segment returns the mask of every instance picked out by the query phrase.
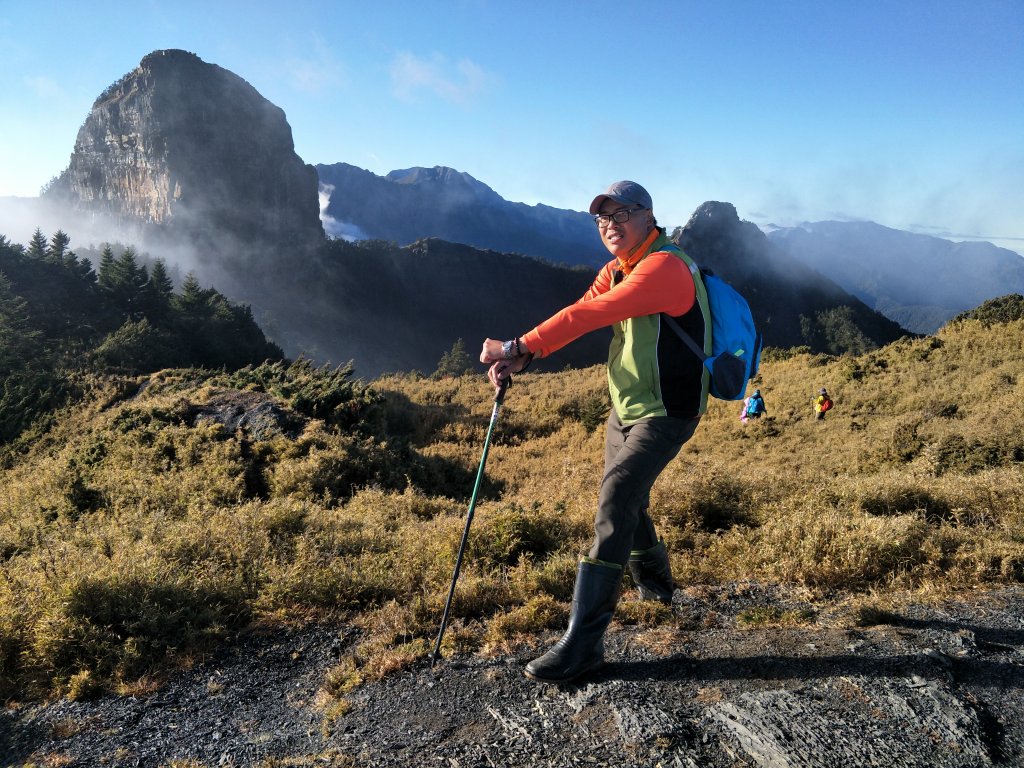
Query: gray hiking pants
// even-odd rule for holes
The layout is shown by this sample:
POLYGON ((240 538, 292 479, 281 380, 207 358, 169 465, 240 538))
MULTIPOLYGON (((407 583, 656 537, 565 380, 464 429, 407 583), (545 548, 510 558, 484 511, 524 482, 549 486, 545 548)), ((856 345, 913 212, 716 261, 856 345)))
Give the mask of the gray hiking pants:
POLYGON ((646 418, 627 426, 623 426, 613 408, 607 423, 604 477, 601 487, 595 525, 595 539, 588 556, 592 558, 625 566, 632 550, 646 550, 658 544, 657 534, 648 512, 650 491, 659 475, 694 433, 701 418, 685 419, 665 416, 646 418))

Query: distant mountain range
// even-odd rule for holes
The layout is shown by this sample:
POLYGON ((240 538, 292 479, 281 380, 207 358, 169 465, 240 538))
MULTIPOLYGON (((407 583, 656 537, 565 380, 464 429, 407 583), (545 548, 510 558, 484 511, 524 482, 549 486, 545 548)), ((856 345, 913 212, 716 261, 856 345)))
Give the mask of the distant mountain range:
POLYGON ((889 228, 870 222, 847 222, 826 221, 770 230, 768 236, 770 241, 792 257, 827 276, 870 306, 913 332, 932 333, 954 316, 992 298, 1013 293, 1024 294, 1024 259, 1017 253, 986 242, 953 242, 943 239, 889 228))
MULTIPOLYGON (((84 124, 68 168, 47 195, 47 201, 112 224, 136 223, 147 239, 139 246, 191 270, 233 300, 249 303, 270 336, 292 356, 304 351, 315 359, 340 363, 353 358, 361 375, 414 368, 428 372, 460 337, 472 351, 484 336, 522 332, 581 295, 606 256, 588 213, 510 202, 470 175, 445 167, 403 169, 382 177, 348 164, 308 166, 295 155, 284 114, 239 77, 184 51, 157 51, 99 96, 84 124), (324 236, 329 234, 362 240, 354 243, 324 236)), ((746 293, 769 345, 835 353, 863 351, 897 339, 905 330, 875 309, 931 305, 951 315, 988 297, 973 265, 951 271, 947 261, 914 260, 908 271, 921 275, 917 294, 912 280, 899 292, 887 266, 848 256, 840 236, 808 227, 764 234, 726 202, 707 202, 672 236, 699 262, 712 268, 746 293), (869 264, 874 284, 854 284, 860 272, 849 263, 869 264), (956 293, 945 288, 959 283, 964 298, 953 308, 956 293), (832 238, 833 249, 822 251, 814 239, 832 238)), ((596 334, 561 351, 548 366, 583 365, 603 361, 606 335, 596 334)), ((866 233, 856 248, 881 251, 866 233)), ((903 259, 889 250, 890 264, 903 259)))
MULTIPOLYGON (((539 256, 558 263, 598 266, 607 258, 589 216, 582 212, 509 202, 472 176, 444 167, 403 169, 380 176, 348 164, 316 165, 323 193, 329 197, 324 223, 329 235, 351 238, 378 238, 405 244, 425 235, 484 248, 539 256)), ((766 256, 779 280, 801 282, 803 272, 777 268, 780 253, 817 272, 901 326, 917 333, 932 333, 953 316, 1005 293, 1024 293, 1024 257, 986 242, 954 243, 944 239, 892 229, 869 222, 840 222, 828 221, 786 228, 767 227, 768 240, 777 248, 766 256)))
POLYGON ((605 262, 607 254, 589 214, 541 205, 532 206, 506 201, 489 187, 471 176, 446 167, 414 168, 393 171, 384 177, 345 163, 315 166, 322 187, 329 195, 329 203, 324 211, 328 234, 345 237, 388 239, 403 246, 424 237, 434 237, 486 249, 539 257, 558 263, 598 267, 605 262))

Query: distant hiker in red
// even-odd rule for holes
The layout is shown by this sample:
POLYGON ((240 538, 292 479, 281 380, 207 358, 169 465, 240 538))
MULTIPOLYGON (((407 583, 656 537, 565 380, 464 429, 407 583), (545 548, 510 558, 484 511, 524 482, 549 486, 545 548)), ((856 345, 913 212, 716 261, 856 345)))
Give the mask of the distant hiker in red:
POLYGON ((649 494, 655 480, 693 434, 707 406, 709 377, 699 358, 687 349, 675 332, 662 331, 662 314, 673 317, 693 338, 704 338, 704 315, 696 298, 694 279, 678 252, 664 249, 671 241, 657 225, 649 193, 633 181, 618 181, 592 200, 590 209, 605 247, 615 257, 602 268, 586 294, 525 334, 505 342, 488 338, 484 342, 480 362, 491 364, 488 375, 493 385, 525 368, 534 355, 545 357, 588 332, 611 326, 613 333, 607 368, 612 407, 607 423, 604 470, 595 522, 595 538, 588 555, 579 563, 568 630, 546 654, 526 665, 525 676, 535 680, 557 683, 575 680, 604 663, 603 638, 617 604, 624 569, 628 567, 642 597, 671 603, 674 587, 668 555, 648 513, 649 494))
POLYGON ((814 408, 816 415, 815 419, 822 422, 825 418, 825 413, 833 407, 833 403, 828 394, 826 388, 822 388, 814 402, 814 408))

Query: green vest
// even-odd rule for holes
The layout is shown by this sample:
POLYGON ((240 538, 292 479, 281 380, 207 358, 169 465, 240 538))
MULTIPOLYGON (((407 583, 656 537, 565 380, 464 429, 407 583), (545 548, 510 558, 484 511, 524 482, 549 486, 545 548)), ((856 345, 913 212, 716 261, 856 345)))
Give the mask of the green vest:
MULTIPOLYGON (((670 415, 664 401, 663 386, 678 386, 678 378, 671 383, 664 379, 659 353, 659 339, 662 331, 661 314, 628 318, 612 326, 613 336, 609 351, 607 371, 612 404, 621 422, 628 425, 646 417, 670 415)), ((666 326, 663 354, 678 355, 689 371, 687 388, 693 387, 693 412, 684 415, 696 416, 706 412, 709 386, 709 374, 697 357, 666 326)), ((696 301, 692 311, 702 312, 704 319, 704 348, 707 353, 711 352, 710 325, 706 292, 692 261, 672 244, 663 231, 650 247, 648 253, 666 250, 682 259, 695 275, 696 301)))

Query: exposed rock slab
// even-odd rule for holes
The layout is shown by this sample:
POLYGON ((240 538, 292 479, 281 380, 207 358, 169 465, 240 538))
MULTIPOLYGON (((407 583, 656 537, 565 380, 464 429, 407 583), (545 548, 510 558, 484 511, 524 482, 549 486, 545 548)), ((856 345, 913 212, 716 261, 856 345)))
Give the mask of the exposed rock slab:
POLYGON ((522 676, 522 665, 537 652, 527 648, 505 658, 445 658, 432 669, 426 663, 357 689, 349 696, 350 712, 327 728, 316 704, 319 681, 355 637, 342 626, 253 633, 208 662, 181 674, 153 695, 9 708, 0 715, 0 752, 7 764, 162 766, 177 760, 206 765, 469 766, 636 766, 692 768, 857 768, 861 766, 1021 766, 1024 756, 1024 593, 1012 590, 940 607, 912 607, 884 626, 848 629, 822 623, 796 628, 741 629, 727 606, 747 606, 750 600, 779 599, 768 591, 744 590, 720 600, 690 599, 685 608, 697 614, 699 627, 668 637, 632 627, 614 627, 608 638, 610 665, 580 685, 563 687, 530 682, 522 676), (718 625, 705 626, 713 607, 718 625))

